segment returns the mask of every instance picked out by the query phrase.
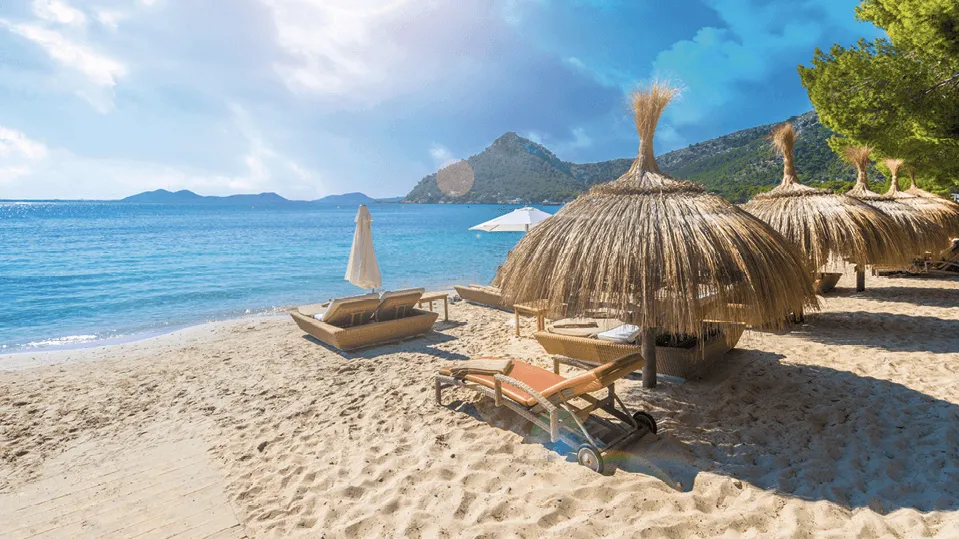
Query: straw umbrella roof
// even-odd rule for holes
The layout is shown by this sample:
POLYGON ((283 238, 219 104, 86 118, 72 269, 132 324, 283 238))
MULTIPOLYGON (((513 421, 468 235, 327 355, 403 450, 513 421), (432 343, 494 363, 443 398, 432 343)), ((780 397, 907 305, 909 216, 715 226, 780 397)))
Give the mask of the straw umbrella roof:
POLYGON ((600 309, 646 330, 701 335, 705 313, 715 320, 739 320, 745 307, 754 319, 771 326, 782 325, 789 315, 805 306, 817 306, 811 276, 800 253, 770 226, 695 183, 674 179, 661 172, 653 155, 653 138, 658 120, 676 90, 656 84, 634 94, 632 106, 640 139, 639 155, 629 170, 620 179, 593 187, 531 231, 516 245, 496 275, 506 301, 513 303, 542 299, 553 311, 579 317, 600 309))
POLYGON ((782 182, 769 192, 760 194, 742 206, 744 209, 769 224, 807 255, 812 270, 818 270, 845 260, 858 264, 901 261, 909 256, 902 248, 907 239, 898 224, 890 217, 860 200, 803 185, 798 181, 794 160, 796 133, 794 126, 788 123, 774 129, 771 136, 772 143, 784 159, 784 176, 782 182))
POLYGON ((915 178, 915 170, 914 166, 910 166, 909 172, 910 178, 910 187, 905 192, 916 196, 928 198, 938 199, 951 204, 956 204, 953 202, 943 198, 935 194, 922 189, 917 184, 915 178))
POLYGON ((954 233, 959 231, 959 205, 918 188, 913 174, 910 189, 906 191, 900 191, 898 183, 898 173, 905 161, 898 159, 887 159, 883 162, 891 172, 892 178, 889 189, 885 195, 910 206, 930 217, 945 229, 947 233, 954 233))
POLYGON ((857 184, 846 194, 853 197, 860 199, 895 219, 909 240, 907 246, 918 252, 939 248, 947 240, 944 228, 934 220, 921 212, 897 199, 873 192, 868 187, 867 169, 869 164, 872 148, 867 146, 848 146, 843 153, 844 157, 857 168, 857 184))

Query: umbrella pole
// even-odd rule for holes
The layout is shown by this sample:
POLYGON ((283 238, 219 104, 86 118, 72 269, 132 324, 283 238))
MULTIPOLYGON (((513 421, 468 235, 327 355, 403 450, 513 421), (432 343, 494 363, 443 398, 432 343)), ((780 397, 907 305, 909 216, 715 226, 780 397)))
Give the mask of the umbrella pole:
POLYGON ((656 351, 656 328, 647 328, 643 338, 642 353, 645 360, 645 364, 643 368, 642 381, 644 388, 655 388, 657 380, 656 351))
POLYGON ((865 270, 864 266, 860 265, 856 265, 856 291, 861 292, 865 290, 865 270))

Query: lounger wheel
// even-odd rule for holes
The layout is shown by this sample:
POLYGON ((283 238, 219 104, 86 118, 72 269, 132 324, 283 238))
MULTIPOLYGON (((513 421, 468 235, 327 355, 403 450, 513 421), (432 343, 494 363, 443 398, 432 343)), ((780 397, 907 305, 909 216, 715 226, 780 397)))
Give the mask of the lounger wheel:
POLYGON ((638 411, 633 414, 633 419, 641 426, 645 427, 650 433, 657 434, 657 425, 655 419, 649 414, 643 411, 638 411))
POLYGON ((595 446, 588 444, 582 444, 577 451, 577 459, 579 464, 588 468, 597 473, 602 473, 604 469, 604 463, 600 452, 595 446))

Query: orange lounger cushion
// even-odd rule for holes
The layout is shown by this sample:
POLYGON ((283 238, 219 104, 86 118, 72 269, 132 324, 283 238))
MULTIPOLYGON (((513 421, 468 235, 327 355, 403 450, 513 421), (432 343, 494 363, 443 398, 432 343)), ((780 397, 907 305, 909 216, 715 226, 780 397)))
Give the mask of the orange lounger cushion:
MULTIPOLYGON (((541 393, 561 383, 566 382, 566 378, 551 371, 525 363, 514 361, 509 376, 528 385, 534 390, 541 393)), ((525 391, 509 384, 503 382, 502 387, 503 394, 516 402, 529 406, 537 404, 536 399, 525 391)), ((492 388, 494 387, 494 381, 492 376, 484 375, 466 375, 465 380, 492 388)))

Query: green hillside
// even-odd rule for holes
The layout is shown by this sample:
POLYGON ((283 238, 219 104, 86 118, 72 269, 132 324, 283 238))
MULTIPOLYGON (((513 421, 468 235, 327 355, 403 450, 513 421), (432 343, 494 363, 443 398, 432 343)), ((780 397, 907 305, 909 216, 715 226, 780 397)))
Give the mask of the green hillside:
MULTIPOLYGON (((509 203, 519 201, 525 203, 568 202, 594 184, 613 180, 627 171, 632 162, 632 158, 582 164, 563 162, 545 147, 510 132, 502 136, 482 152, 467 159, 474 172, 475 180, 472 190, 463 197, 445 196, 437 186, 436 173, 426 177, 407 195, 405 201, 412 203, 509 203)), ((767 138, 775 123, 741 131, 658 156, 658 163, 665 172, 675 177, 699 182, 733 202, 743 202, 756 193, 767 190, 782 178, 782 159, 776 156, 767 138)), ((797 167, 803 182, 841 192, 847 190, 855 179, 855 171, 830 150, 826 142, 833 133, 819 123, 815 112, 788 119, 796 125, 799 136, 796 148, 797 167)), ((881 176, 874 170, 870 178, 882 180, 881 176)))

